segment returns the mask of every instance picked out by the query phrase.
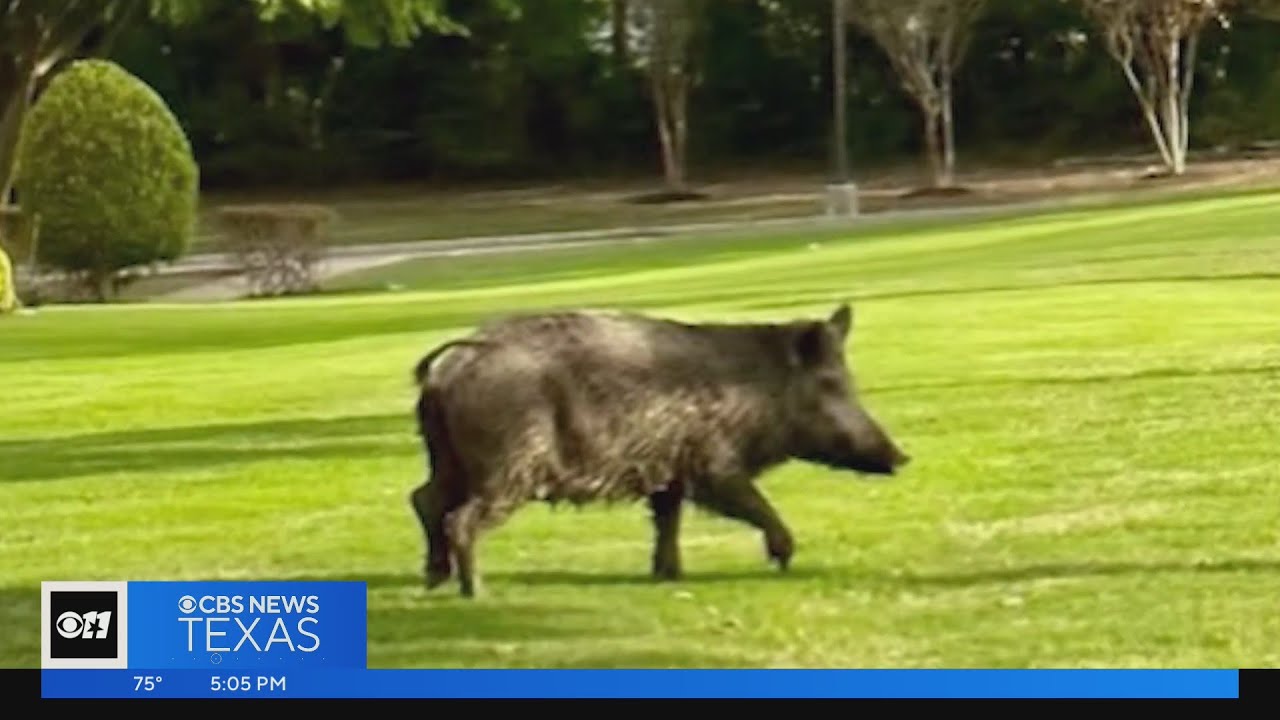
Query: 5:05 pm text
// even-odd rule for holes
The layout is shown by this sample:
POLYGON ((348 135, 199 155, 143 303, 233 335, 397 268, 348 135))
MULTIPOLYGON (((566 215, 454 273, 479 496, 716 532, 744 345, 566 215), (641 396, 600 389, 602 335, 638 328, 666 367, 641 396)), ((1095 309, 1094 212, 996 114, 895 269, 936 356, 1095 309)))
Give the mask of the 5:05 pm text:
POLYGON ((266 675, 257 675, 223 676, 215 675, 211 679, 210 689, 214 692, 273 692, 286 690, 286 678, 282 676, 278 677, 266 675))

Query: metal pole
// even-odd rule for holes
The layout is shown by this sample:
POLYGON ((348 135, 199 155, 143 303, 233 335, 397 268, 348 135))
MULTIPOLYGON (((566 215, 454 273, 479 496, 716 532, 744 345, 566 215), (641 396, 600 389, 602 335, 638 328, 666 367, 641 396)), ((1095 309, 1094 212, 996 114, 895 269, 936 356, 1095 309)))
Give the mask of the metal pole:
POLYGON ((849 178, 846 131, 846 37, 845 0, 832 0, 833 68, 833 135, 836 183, 847 183, 849 178))

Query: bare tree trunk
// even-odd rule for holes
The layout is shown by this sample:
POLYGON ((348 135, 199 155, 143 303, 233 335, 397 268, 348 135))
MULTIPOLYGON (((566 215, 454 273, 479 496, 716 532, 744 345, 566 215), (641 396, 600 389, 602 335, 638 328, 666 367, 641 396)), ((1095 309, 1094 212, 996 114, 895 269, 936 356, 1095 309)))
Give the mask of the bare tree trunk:
POLYGON ((107 21, 99 38, 91 47, 81 47, 82 40, 89 34, 93 22, 84 26, 68 35, 68 43, 62 50, 51 53, 52 58, 47 67, 39 70, 34 94, 42 93, 48 82, 72 62, 81 57, 107 58, 132 22, 140 15, 145 5, 145 0, 116 0, 118 12, 107 21), (72 52, 77 46, 81 49, 80 53, 72 52))
POLYGON ((945 170, 940 139, 940 125, 941 113, 933 107, 923 106, 925 121, 925 134, 926 154, 928 159, 933 187, 941 187, 945 185, 945 170))
POLYGON ((93 298, 100 303, 107 303, 110 299, 112 295, 112 274, 95 269, 89 272, 88 277, 88 281, 93 298))
MULTIPOLYGON (((31 23, 31 18, 13 19, 11 7, 6 21, 14 23, 15 32, 5 39, 14 44, 3 47, 0 71, 0 205, 9 202, 18 169, 16 152, 20 145, 22 126, 36 94, 76 52, 90 31, 102 21, 103 10, 101 2, 70 3, 50 26, 44 27, 31 23)), ((120 27, 133 18, 142 0, 128 0, 109 27, 107 41, 112 43, 120 27)), ((20 6, 16 12, 22 15, 29 9, 20 6)))
POLYGON ((662 154, 666 184, 670 192, 683 192, 686 188, 685 174, 687 155, 687 101, 690 82, 686 65, 691 21, 687 0, 648 0, 649 30, 648 68, 662 154))
POLYGON ((344 64, 343 58, 339 57, 331 60, 327 69, 320 89, 316 96, 311 99, 308 110, 309 114, 309 147, 316 151, 323 151, 327 144, 326 112, 330 106, 330 101, 337 86, 344 64))
POLYGON ((925 140, 933 187, 946 187, 953 184, 955 168, 955 143, 953 93, 954 74, 963 63, 967 53, 973 26, 985 8, 985 0, 846 0, 851 4, 847 19, 863 28, 883 50, 903 87, 920 108, 924 122, 925 140))
POLYGON ((942 185, 948 187, 954 183, 955 153, 954 128, 952 102, 952 86, 949 72, 943 77, 941 85, 942 162, 942 185))
POLYGON ((285 81, 278 50, 273 46, 269 46, 263 49, 263 63, 260 69, 261 79, 264 95, 264 106, 269 109, 273 109, 285 102, 285 81))
POLYGON ((0 205, 8 204, 18 170, 18 149, 20 144, 22 127, 31 103, 31 96, 36 80, 31 67, 13 67, 13 78, 5 81, 0 89, 0 153, 0 205))
POLYGON ((1162 0, 1158 2, 1117 2, 1113 0, 1081 0, 1085 10, 1105 36, 1108 51, 1119 64, 1138 102, 1164 164, 1169 174, 1180 175, 1186 171, 1190 134, 1189 102, 1195 75, 1199 36, 1205 24, 1213 19, 1224 20, 1223 8, 1229 3, 1195 0, 1162 0))
POLYGON ((1163 102, 1166 114, 1165 127, 1167 143, 1171 150, 1171 172, 1175 175, 1182 175, 1185 169, 1185 150, 1181 141, 1183 132, 1180 102, 1181 94, 1179 90, 1180 68, 1180 44, 1176 36, 1169 40, 1165 49, 1166 76, 1164 85, 1163 102))
POLYGON ((1156 110, 1133 70, 1131 63, 1121 63, 1125 77, 1134 93, 1162 159, 1166 166, 1172 167, 1173 161, 1171 151, 1166 141, 1156 110))
POLYGON ((120 11, 113 17, 96 46, 91 50, 94 56, 102 58, 108 57, 126 29, 140 17, 146 4, 145 0, 123 0, 120 7, 120 11))
POLYGON ((687 87, 682 78, 675 92, 675 97, 670 110, 674 130, 676 171, 674 178, 675 184, 672 189, 679 192, 686 191, 686 179, 688 136, 687 111, 687 87))
POLYGON ((1198 34, 1193 34, 1189 37, 1185 55, 1184 66, 1180 88, 1180 97, 1178 98, 1181 133, 1179 139, 1184 168, 1189 147, 1189 130, 1190 126, 1189 105, 1191 92, 1193 87, 1198 49, 1198 34))
POLYGON ((673 120, 674 111, 671 98, 661 80, 655 79, 653 83, 653 93, 656 121, 661 147, 664 177, 669 189, 675 191, 684 189, 683 166, 680 159, 678 129, 673 120))
POLYGON ((611 39, 613 60, 618 67, 625 67, 629 61, 628 24, 629 10, 629 0, 612 0, 611 29, 611 39))

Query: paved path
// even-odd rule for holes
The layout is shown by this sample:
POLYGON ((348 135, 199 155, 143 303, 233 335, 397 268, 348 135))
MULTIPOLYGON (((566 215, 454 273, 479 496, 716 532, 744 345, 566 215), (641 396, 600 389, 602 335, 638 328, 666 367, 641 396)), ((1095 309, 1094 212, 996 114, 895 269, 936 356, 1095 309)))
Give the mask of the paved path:
MULTIPOLYGON (((1054 199, 1030 202, 875 212, 850 218, 839 218, 822 215, 772 219, 641 227, 624 227, 574 231, 471 237, 332 247, 320 273, 320 281, 346 274, 417 258, 539 251, 557 248, 611 245, 664 238, 698 238, 729 232, 768 229, 813 229, 838 227, 859 228, 912 219, 937 219, 1010 215, 1037 210, 1071 207, 1072 203, 1054 199)), ((205 283, 196 284, 153 298, 165 302, 185 301, 198 302, 234 299, 243 295, 245 289, 242 278, 235 276, 205 283)), ((174 264, 157 268, 160 275, 234 269, 226 255, 219 253, 202 253, 188 256, 174 264)))

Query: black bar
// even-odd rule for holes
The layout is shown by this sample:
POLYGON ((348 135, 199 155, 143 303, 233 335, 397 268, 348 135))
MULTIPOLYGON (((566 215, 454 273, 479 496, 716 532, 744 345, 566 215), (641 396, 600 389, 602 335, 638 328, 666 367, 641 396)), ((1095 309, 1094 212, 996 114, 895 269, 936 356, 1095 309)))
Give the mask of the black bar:
POLYGON ((5 699, 6 704, 27 699, 40 699, 40 690, 41 686, 40 673, 39 669, 6 669, 0 669, 0 696, 5 699))
POLYGON ((1242 669, 1239 674, 1239 698, 1243 701, 1265 703, 1275 703, 1280 701, 1280 669, 1242 669))

